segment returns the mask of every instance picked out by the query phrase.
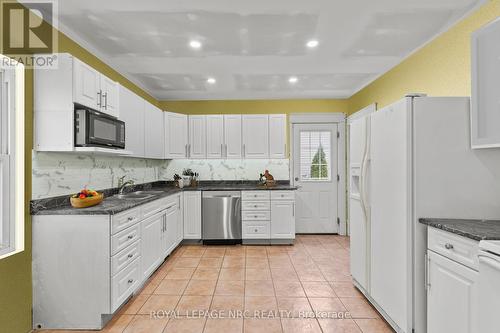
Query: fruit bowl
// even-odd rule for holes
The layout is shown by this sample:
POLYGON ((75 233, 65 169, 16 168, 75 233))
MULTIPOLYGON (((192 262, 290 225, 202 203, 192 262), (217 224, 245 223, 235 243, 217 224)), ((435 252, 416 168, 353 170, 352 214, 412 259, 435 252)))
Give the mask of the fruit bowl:
POLYGON ((76 208, 84 208, 91 207, 97 205, 102 202, 104 198, 104 194, 102 193, 101 193, 93 192, 96 193, 91 196, 82 197, 78 195, 75 195, 70 198, 70 202, 73 207, 76 208))

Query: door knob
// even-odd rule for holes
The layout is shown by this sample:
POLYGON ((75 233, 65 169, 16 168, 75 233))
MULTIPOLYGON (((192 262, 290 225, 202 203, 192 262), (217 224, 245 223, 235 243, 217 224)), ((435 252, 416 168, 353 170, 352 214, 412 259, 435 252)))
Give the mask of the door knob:
POLYGON ((299 181, 299 177, 295 177, 295 181, 299 181))

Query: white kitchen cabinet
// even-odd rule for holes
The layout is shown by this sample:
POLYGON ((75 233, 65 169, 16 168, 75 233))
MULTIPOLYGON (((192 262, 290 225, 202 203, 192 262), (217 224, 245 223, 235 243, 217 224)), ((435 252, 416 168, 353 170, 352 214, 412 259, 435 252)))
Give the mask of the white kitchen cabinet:
POLYGON ((101 111, 115 117, 119 117, 119 87, 120 85, 116 82, 101 74, 100 77, 100 88, 102 96, 101 111))
POLYGON ((255 159, 269 158, 269 118, 267 114, 263 115, 242 115, 242 136, 243 150, 242 154, 244 158, 255 159))
POLYGON ((74 102, 93 109, 110 115, 117 118, 119 114, 119 84, 99 72, 79 59, 73 57, 73 98, 74 102))
POLYGON ((271 200, 271 239, 295 239, 295 201, 291 200, 271 200))
POLYGON ((195 115, 197 116, 189 116, 189 135, 188 154, 189 158, 198 159, 202 159, 207 157, 206 150, 206 116, 202 115, 201 116, 195 115))
POLYGON ((224 158, 224 116, 220 115, 206 115, 206 158, 224 158))
POLYGON ((145 107, 145 131, 145 157, 153 159, 164 159, 164 154, 165 150, 164 146, 165 142, 164 135, 164 126, 163 111, 158 108, 150 103, 146 102, 145 107))
POLYGON ((162 261, 162 248, 164 213, 159 213, 141 222, 141 228, 142 246, 141 250, 142 254, 142 275, 145 280, 152 274, 162 261))
POLYGON ((471 111, 471 143, 473 148, 483 148, 500 147, 500 95, 497 90, 500 85, 500 43, 498 42, 500 38, 500 19, 498 19, 473 33, 472 38, 472 88, 471 111))
POLYGON ((242 155, 242 115, 224 115, 224 157, 228 159, 241 159, 242 155))
POLYGON ((201 239, 201 191, 185 191, 183 194, 184 198, 183 207, 184 216, 183 220, 184 224, 184 239, 201 239))
POLYGON ((476 310, 477 286, 478 272, 445 257, 432 251, 428 251, 428 268, 427 277, 428 281, 427 292, 427 333, 434 333, 452 332, 456 333, 478 333, 475 329, 477 315, 476 310))
POLYGON ((178 235, 178 220, 179 212, 177 202, 171 203, 168 207, 166 211, 165 218, 165 247, 164 257, 168 256, 175 248, 179 244, 177 243, 178 235))
POLYGON ((183 194, 181 193, 176 196, 176 199, 178 203, 177 209, 178 207, 177 224, 177 238, 176 243, 179 244, 181 243, 184 237, 184 209, 183 194))
POLYGON ((126 144, 125 149, 130 152, 132 157, 145 157, 145 132, 144 113, 145 101, 140 97, 121 85, 120 87, 120 103, 121 107, 120 112, 120 120, 124 121, 126 126, 125 131, 126 144))
POLYGON ((188 116, 186 115, 169 112, 164 112, 165 126, 165 158, 170 159, 178 159, 187 158, 188 138, 188 116))
POLYGON ((269 117, 269 157, 278 159, 279 158, 285 158, 287 150, 286 139, 286 130, 287 116, 284 114, 270 114, 269 117))
POLYGON ((76 58, 73 58, 73 98, 74 102, 96 110, 100 110, 102 99, 100 88, 100 73, 90 66, 76 58))

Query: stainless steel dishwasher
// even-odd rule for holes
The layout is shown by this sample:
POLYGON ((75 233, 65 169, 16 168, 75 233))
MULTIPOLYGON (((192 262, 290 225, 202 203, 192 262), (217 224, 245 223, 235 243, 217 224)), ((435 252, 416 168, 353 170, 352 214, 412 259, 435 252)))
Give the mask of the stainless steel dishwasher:
POLYGON ((241 212, 241 191, 202 191, 202 236, 204 244, 236 244, 241 243, 242 235, 241 212))

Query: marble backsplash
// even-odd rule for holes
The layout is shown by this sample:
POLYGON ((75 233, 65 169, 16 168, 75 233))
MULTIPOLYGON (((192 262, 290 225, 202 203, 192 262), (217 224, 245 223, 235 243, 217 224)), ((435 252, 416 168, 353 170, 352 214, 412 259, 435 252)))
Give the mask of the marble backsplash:
POLYGON ((184 168, 190 168, 200 174, 200 180, 256 180, 259 174, 268 168, 277 180, 289 180, 289 159, 263 160, 157 160, 99 155, 63 153, 32 152, 32 199, 37 199, 70 194, 76 192, 85 186, 95 189, 102 189, 116 187, 119 177, 126 175, 126 179, 132 179, 137 184, 162 180, 172 180, 174 173, 181 173, 184 168))

